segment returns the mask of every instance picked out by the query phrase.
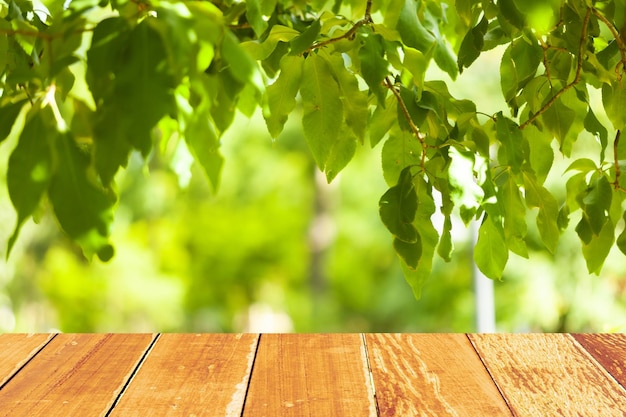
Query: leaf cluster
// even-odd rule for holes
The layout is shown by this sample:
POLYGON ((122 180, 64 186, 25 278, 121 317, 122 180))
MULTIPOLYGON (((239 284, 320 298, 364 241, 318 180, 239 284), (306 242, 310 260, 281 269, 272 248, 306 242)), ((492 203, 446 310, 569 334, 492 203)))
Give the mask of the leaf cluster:
POLYGON ((618 138, 624 126, 626 48, 625 44, 626 6, 623 0, 608 1, 574 0, 522 1, 351 0, 302 2, 293 0, 215 1, 106 0, 46 1, 46 10, 37 10, 29 0, 0 0, 0 141, 13 134, 19 139, 10 156, 7 179, 10 196, 19 218, 8 246, 12 248, 23 222, 50 205, 64 231, 82 247, 87 257, 96 254, 105 261, 114 254, 108 235, 116 202, 115 177, 134 151, 146 157, 157 148, 157 137, 182 141, 217 190, 223 159, 219 150, 220 138, 238 111, 250 116, 260 106, 271 136, 278 139, 289 117, 301 114, 302 132, 317 166, 331 182, 351 160, 358 146, 381 147, 383 174, 390 188, 380 199, 380 217, 391 234, 407 278, 416 295, 430 273, 435 252, 448 261, 452 252, 452 215, 457 212, 464 222, 481 221, 474 261, 487 276, 500 279, 510 252, 528 257, 527 211, 536 210, 536 225, 545 248, 554 252, 561 232, 576 212, 577 230, 589 271, 598 273, 613 243, 626 253, 626 232, 616 233, 623 217, 624 183, 620 166, 624 152, 618 138), (500 63, 500 86, 508 108, 485 118, 475 102, 451 96, 447 86, 484 53, 497 47, 504 51, 500 63), (563 200, 559 201, 544 185, 553 169, 555 151, 572 160, 563 200), (572 159, 572 148, 584 132, 596 138, 601 150, 596 158, 572 159), (426 79, 428 66, 437 65, 449 80, 426 79), (438 210, 445 220, 441 231, 433 225, 432 217, 438 210), (592 101, 590 89, 601 91, 602 104, 592 101))

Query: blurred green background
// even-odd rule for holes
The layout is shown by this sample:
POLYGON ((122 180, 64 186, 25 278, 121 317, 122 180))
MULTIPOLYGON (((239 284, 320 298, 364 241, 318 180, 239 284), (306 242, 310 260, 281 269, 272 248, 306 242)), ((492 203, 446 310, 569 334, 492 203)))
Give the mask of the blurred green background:
MULTIPOLYGON (((221 141, 226 160, 220 190, 214 194, 177 137, 159 139, 162 151, 145 161, 137 156, 117 178, 120 197, 113 234, 117 254, 110 263, 86 262, 81 252, 62 235, 48 212, 25 226, 10 258, 0 263, 0 332, 62 331, 67 332, 176 332, 285 331, 308 332, 474 332, 471 237, 460 221, 454 232, 456 251, 450 264, 436 257, 433 274, 418 301, 404 280, 388 234, 378 218, 378 200, 386 189, 380 166, 380 147, 360 146, 355 159, 330 186, 317 174, 296 119, 292 118, 281 138, 272 143, 260 115, 250 119, 240 117, 221 141)), ((511 255, 503 281, 495 283, 497 330, 502 331, 626 331, 626 261, 617 249, 611 253, 600 277, 588 275, 575 231, 567 230, 554 256, 542 250, 534 225, 534 213, 529 213, 531 259, 527 260, 511 255)), ((499 92, 499 55, 487 54, 451 88, 454 95, 475 99, 480 110, 490 114, 505 108, 499 92)), ((16 222, 4 179, 0 177, 0 241, 6 242, 16 222)), ((575 151, 597 159, 598 147, 591 138, 581 138, 575 151)), ((0 171, 4 176, 8 156, 16 140, 7 140, 0 153, 0 171)), ((563 189, 566 176, 548 179, 552 190, 563 189)), ((165 121, 161 131, 169 131, 165 121)))

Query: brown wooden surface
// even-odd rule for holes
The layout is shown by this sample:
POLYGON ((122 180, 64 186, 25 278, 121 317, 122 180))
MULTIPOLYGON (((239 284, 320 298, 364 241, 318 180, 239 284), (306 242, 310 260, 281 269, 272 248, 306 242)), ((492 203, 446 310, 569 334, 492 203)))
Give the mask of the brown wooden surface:
POLYGON ((0 412, 0 416, 59 417, 124 416, 272 416, 359 416, 530 416, 626 416, 626 336, 602 334, 569 335, 565 334, 476 335, 452 334, 262 334, 149 334, 19 335, 0 335, 0 412))
POLYGON ((626 387, 626 335, 622 334, 573 334, 572 336, 603 366, 622 386, 626 387))
POLYGON ((199 334, 184 334, 178 335, 164 334, 159 337, 148 357, 115 407, 111 416, 181 415, 188 416, 241 416, 249 377, 257 346, 258 335, 248 334, 219 334, 215 335, 199 334))
POLYGON ((358 334, 320 334, 303 336, 292 334, 268 334, 261 337, 243 416, 266 417, 283 416, 376 416, 376 408, 370 384, 362 337, 358 334))
POLYGON ((367 334, 367 344, 381 416, 508 416, 512 415, 466 335, 462 334, 420 335, 410 334, 367 334))
POLYGON ((54 334, 2 334, 0 337, 0 388, 24 365, 52 338, 54 337, 54 334))
POLYGON ((526 334, 524 335, 469 335, 472 341, 493 378, 516 415, 528 416, 626 416, 626 390, 614 381, 583 352, 579 350, 573 338, 567 335, 551 334, 526 334))
POLYGON ((62 334, 57 336, 14 377, 0 391, 0 415, 13 417, 24 416, 30 417, 41 416, 98 416, 105 415, 152 341, 154 335, 124 335, 120 334, 80 335, 62 334))

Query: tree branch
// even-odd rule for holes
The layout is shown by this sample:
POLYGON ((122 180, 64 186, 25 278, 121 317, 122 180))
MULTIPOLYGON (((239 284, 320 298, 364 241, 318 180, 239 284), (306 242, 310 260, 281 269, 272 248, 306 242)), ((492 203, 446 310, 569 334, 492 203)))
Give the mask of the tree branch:
POLYGON ((582 70, 583 58, 585 43, 587 35, 587 29, 592 9, 587 9, 587 12, 584 18, 579 47, 576 71, 574 79, 568 84, 556 93, 534 114, 519 127, 523 129, 533 122, 553 105, 560 96, 573 87, 580 81, 582 70))
POLYGON ((619 51, 620 49, 621 61, 616 65, 615 71, 619 80, 621 80, 624 70, 626 67, 626 45, 621 37, 619 32, 611 22, 595 8, 591 8, 592 12, 598 19, 604 23, 611 32, 618 46, 619 51))
POLYGON ((384 84, 388 89, 392 91, 397 100, 403 114, 410 127, 413 134, 418 140, 421 144, 422 150, 420 165, 423 171, 425 168, 425 162, 427 146, 428 146, 425 141, 425 136, 420 131, 413 121, 405 104, 400 94, 392 83, 387 76, 384 80, 384 84))
POLYGON ((614 155, 614 159, 615 179, 613 185, 616 190, 623 190, 619 183, 620 178, 621 174, 621 170, 619 166, 619 162, 618 147, 621 134, 621 130, 617 130, 613 145, 614 155))

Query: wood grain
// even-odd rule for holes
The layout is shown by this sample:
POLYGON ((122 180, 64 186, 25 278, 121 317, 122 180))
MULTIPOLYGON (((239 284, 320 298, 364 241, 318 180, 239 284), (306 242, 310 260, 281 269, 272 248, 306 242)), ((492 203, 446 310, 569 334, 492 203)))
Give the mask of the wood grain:
POLYGON ((59 334, 15 376, 0 391, 0 416, 20 417, 55 416, 102 416, 106 414, 155 336, 146 334, 138 335, 108 334, 91 335, 85 334, 75 335, 59 334))
POLYGON ((376 416, 376 409, 370 382, 365 352, 360 334, 319 334, 305 335, 283 334, 265 334, 261 337, 244 411, 245 417, 307 416, 324 417, 328 416, 357 417, 376 416))
POLYGON ((146 416, 150 415, 213 416, 241 416, 250 374, 259 336, 252 334, 163 334, 159 338, 110 416, 146 416))
POLYGON ((378 404, 381 416, 511 416, 511 413, 466 335, 460 334, 439 334, 435 335, 417 334, 367 334, 366 338, 378 404))
POLYGON ((626 391, 585 355, 568 335, 556 334, 479 335, 469 335, 471 340, 513 411, 520 416, 624 416, 626 408, 626 391))
POLYGON ((23 366, 34 356, 39 352, 41 348, 53 338, 55 334, 2 334, 0 337, 0 388, 23 366))
POLYGON ((623 387, 626 387, 626 335, 622 334, 574 334, 571 336, 587 350, 623 387))

